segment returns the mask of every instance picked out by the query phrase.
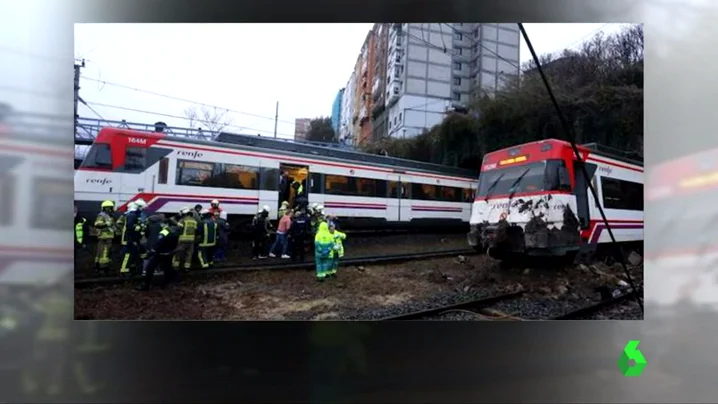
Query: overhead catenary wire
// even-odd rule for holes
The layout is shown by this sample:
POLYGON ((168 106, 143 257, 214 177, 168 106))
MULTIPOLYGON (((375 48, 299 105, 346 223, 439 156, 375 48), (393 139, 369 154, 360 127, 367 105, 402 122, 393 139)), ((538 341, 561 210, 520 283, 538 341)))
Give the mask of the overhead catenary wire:
MULTIPOLYGON (((574 134, 553 92, 550 84, 544 72, 538 56, 522 23, 518 23, 519 29, 528 47, 551 101, 560 121, 565 136, 570 144, 578 161, 583 161, 581 154, 576 143, 574 134)), ((639 306, 642 314, 644 311, 643 302, 638 294, 638 290, 628 268, 622 249, 617 242, 593 184, 584 164, 580 165, 582 174, 594 199, 594 201, 600 213, 606 229, 611 240, 612 245, 616 250, 619 261, 623 268, 627 280, 631 289, 631 292, 639 306)))
MULTIPOLYGON (((133 108, 115 105, 92 102, 89 102, 87 106, 93 105, 99 107, 109 108, 114 109, 123 110, 131 112, 142 113, 150 115, 153 115, 170 118, 179 119, 186 121, 190 121, 191 119, 187 117, 183 116, 164 113, 133 108)), ((259 132, 267 133, 272 135, 275 133, 273 131, 248 127, 244 126, 232 125, 227 125, 227 127, 231 127, 235 128, 239 130, 249 130, 259 132)), ((288 137, 292 138, 295 136, 291 135, 282 133, 277 134, 284 137, 288 137)), ((204 122, 199 120, 198 122, 204 122)))
MULTIPOLYGON (((86 80, 91 81, 105 85, 140 92, 146 94, 151 95, 195 105, 202 106, 215 109, 238 114, 275 121, 275 117, 265 116, 231 109, 215 105, 200 102, 188 99, 139 88, 134 87, 118 83, 85 76, 81 76, 81 80, 86 80)), ((276 121, 294 125, 296 122, 279 119, 276 121)))

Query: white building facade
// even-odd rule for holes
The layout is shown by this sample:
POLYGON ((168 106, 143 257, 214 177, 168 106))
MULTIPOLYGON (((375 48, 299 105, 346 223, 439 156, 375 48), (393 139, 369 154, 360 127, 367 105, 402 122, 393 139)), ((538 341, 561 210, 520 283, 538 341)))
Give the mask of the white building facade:
POLYGON ((354 136, 352 119, 354 114, 354 102, 356 87, 356 78, 354 73, 352 73, 349 80, 346 84, 341 106, 341 118, 339 128, 339 139, 343 141, 353 140, 354 136))
POLYGON ((465 106, 470 100, 473 91, 496 91, 507 77, 519 75, 519 32, 516 24, 414 23, 410 24, 392 24, 387 55, 387 78, 386 105, 389 111, 388 132, 391 137, 413 137, 441 122, 448 111, 455 107, 465 106))

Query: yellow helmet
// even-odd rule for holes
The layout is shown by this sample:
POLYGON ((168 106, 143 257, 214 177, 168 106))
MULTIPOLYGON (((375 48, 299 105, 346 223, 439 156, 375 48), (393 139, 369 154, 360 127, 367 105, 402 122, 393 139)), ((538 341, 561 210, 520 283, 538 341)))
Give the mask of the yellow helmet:
POLYGON ((114 208, 115 205, 113 201, 109 200, 106 200, 102 202, 101 207, 102 209, 107 208, 114 208))

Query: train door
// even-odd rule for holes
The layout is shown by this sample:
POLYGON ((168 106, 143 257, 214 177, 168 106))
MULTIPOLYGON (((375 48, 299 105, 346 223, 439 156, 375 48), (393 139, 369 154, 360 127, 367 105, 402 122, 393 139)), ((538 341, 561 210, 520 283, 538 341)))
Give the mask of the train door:
POLYGON ((285 201, 289 202, 290 206, 294 207, 297 197, 301 195, 308 198, 310 186, 310 174, 308 166, 280 163, 279 169, 280 173, 280 177, 278 191, 278 208, 285 201))
POLYGON ((387 203, 386 220, 389 222, 407 222, 411 220, 411 207, 406 197, 406 184, 402 183, 402 176, 392 174, 387 176, 387 203))
POLYGON ((593 178, 595 172, 597 167, 595 164, 574 161, 574 177, 575 181, 574 194, 576 198, 577 208, 577 214, 582 230, 588 229, 590 225, 590 221, 589 198, 593 198, 588 187, 588 184, 582 171, 582 164, 586 168, 589 178, 593 178))

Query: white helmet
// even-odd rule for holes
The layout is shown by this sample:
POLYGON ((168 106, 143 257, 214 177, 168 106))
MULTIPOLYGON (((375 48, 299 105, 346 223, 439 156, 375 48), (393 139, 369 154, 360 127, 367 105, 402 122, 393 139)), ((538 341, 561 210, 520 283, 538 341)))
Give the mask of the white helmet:
POLYGON ((324 210, 324 206, 323 205, 319 205, 316 209, 319 211, 323 211, 324 210))
POLYGON ((184 207, 178 212, 182 215, 185 215, 191 212, 189 207, 184 207))
POLYGON ((136 202, 129 202, 127 206, 127 210, 128 212, 132 212, 138 210, 138 206, 136 202))
POLYGON ((258 213, 263 213, 265 210, 262 208, 261 207, 258 211, 258 213))
POLYGON ((200 211, 201 216, 202 215, 208 215, 210 213, 208 209, 205 208, 200 211))
POLYGON ((264 205, 262 208, 263 211, 270 212, 270 207, 268 205, 264 205))
POLYGON ((147 203, 143 200, 145 199, 140 198, 136 200, 135 203, 138 209, 142 210, 143 209, 147 206, 147 203))
POLYGON ((319 208, 319 204, 317 203, 312 203, 311 208, 315 209, 319 208))
POLYGON ((211 205, 213 206, 217 205, 215 206, 219 206, 219 202, 220 203, 217 199, 213 199, 211 202, 211 205))
POLYGON ((221 211, 219 215, 220 219, 227 220, 227 215, 226 211, 221 211))

